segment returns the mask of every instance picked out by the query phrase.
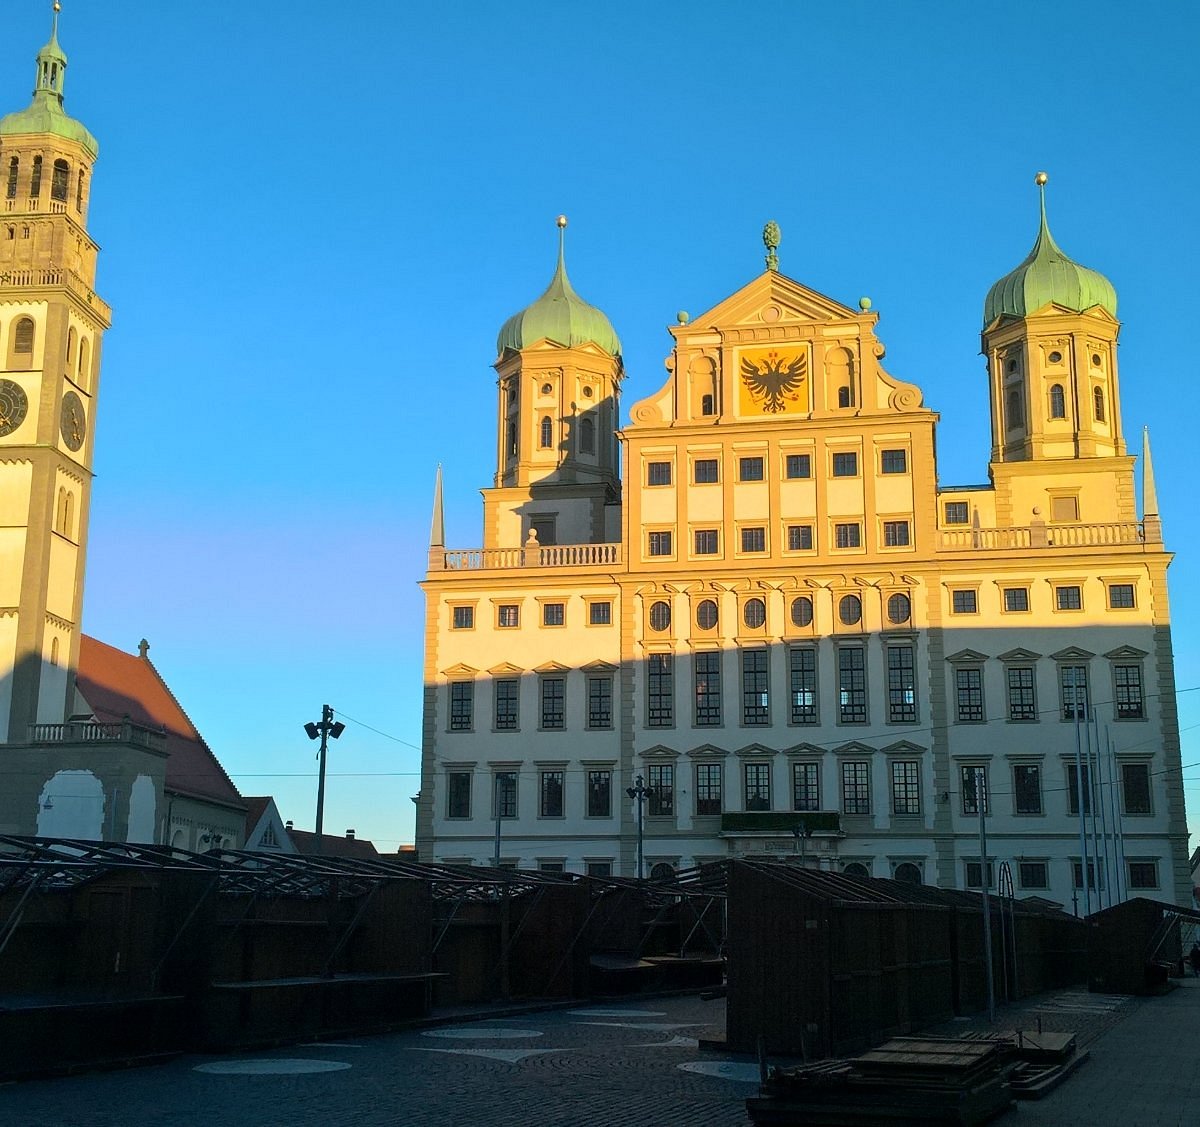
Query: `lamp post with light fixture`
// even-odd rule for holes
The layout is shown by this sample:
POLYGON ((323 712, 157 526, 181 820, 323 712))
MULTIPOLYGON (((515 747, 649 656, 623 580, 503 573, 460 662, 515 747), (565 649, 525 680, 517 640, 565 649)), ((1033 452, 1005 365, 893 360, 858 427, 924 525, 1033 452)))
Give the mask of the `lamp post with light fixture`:
POLYGON ((344 723, 333 721, 333 709, 327 705, 322 706, 322 720, 318 723, 307 722, 303 727, 311 741, 320 738, 319 761, 319 775, 315 830, 318 849, 321 848, 323 829, 323 815, 327 749, 327 740, 329 736, 337 740, 345 729, 344 723))

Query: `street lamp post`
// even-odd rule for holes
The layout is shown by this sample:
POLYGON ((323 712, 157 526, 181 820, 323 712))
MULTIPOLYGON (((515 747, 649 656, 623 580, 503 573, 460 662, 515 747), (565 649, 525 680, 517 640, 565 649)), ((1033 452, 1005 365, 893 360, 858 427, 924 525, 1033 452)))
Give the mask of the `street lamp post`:
POLYGON ((795 840, 795 852, 798 852, 800 859, 800 867, 806 867, 806 842, 813 834, 813 829, 808 825, 806 820, 802 818, 797 825, 793 826, 791 831, 795 840))
POLYGON ((319 777, 315 828, 318 850, 321 846, 323 829, 323 817, 327 748, 328 737, 338 739, 346 727, 343 723, 333 721, 333 709, 326 704, 322 708, 322 717, 319 723, 305 723, 304 728, 309 738, 313 740, 320 738, 319 759, 319 777))
POLYGON ((636 785, 625 789, 627 794, 636 804, 637 852, 637 875, 638 881, 644 879, 644 837, 643 808, 645 800, 653 793, 653 789, 644 786, 643 776, 639 774, 636 778, 636 785))

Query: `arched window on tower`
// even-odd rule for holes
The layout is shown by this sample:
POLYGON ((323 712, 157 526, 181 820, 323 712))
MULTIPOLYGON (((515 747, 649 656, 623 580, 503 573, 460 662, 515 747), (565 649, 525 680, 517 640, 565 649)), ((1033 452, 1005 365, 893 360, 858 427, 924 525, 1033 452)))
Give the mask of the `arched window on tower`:
POLYGON ((1050 418, 1055 419, 1062 419, 1066 418, 1065 396, 1062 384, 1053 384, 1050 389, 1050 418))
POLYGON ((1007 401, 1008 408, 1007 415, 1007 423, 1008 429, 1018 429, 1024 427, 1024 420, 1022 407, 1021 392, 1017 387, 1009 391, 1007 401))
POLYGON ((580 424, 580 452, 584 454, 595 454, 595 422, 590 418, 585 417, 580 424))
POLYGON ((30 193, 30 198, 37 198, 40 194, 43 158, 40 154, 33 157, 33 165, 31 178, 30 193))
POLYGON ((539 430, 539 446, 542 448, 551 448, 553 439, 552 426, 552 420, 548 416, 542 418, 539 430))
POLYGON ((78 374, 77 384, 86 391, 90 391, 90 346, 88 338, 84 337, 80 339, 79 351, 78 374))
POLYGON ((66 360, 69 365, 75 358, 76 332, 74 327, 70 327, 68 333, 66 355, 66 360))
POLYGON ((69 168, 67 161, 57 158, 54 162, 51 194, 52 199, 65 202, 68 198, 69 168))
POLYGON ((82 204, 84 188, 85 174, 85 170, 80 168, 78 172, 77 181, 76 206, 77 211, 82 211, 82 204))
POLYGON ((74 515, 73 511, 74 503, 73 492, 62 486, 59 491, 55 525, 55 531, 69 539, 72 538, 74 515))
POLYGON ((11 331, 9 353, 9 369, 27 369, 31 366, 34 347, 35 324, 32 318, 24 317, 17 320, 11 331))
POLYGON ((517 427, 515 423, 509 422, 507 430, 507 458, 515 458, 517 454, 517 427))
POLYGON ((51 665, 55 667, 59 666, 60 660, 60 639, 56 636, 51 639, 50 660, 51 665))
POLYGON ((1095 420, 1099 422, 1105 422, 1106 417, 1104 393, 1102 388, 1098 386, 1093 389, 1094 412, 1095 420))
POLYGON ((6 193, 6 198, 11 199, 15 198, 17 191, 17 184, 19 172, 19 157, 13 156, 10 160, 9 164, 6 193))

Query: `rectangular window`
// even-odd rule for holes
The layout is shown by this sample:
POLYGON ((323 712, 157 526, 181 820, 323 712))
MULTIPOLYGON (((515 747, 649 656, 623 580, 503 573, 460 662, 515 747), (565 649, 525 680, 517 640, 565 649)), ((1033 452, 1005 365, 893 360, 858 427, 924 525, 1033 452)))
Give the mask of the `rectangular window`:
POLYGON ((718 530, 714 529, 694 530, 694 551, 696 555, 718 554, 718 530))
POLYGON ((914 648, 909 645, 894 645, 887 648, 888 682, 888 698, 889 722, 896 723, 914 722, 917 718, 915 699, 915 665, 914 648))
POLYGON ((1151 797, 1148 765, 1126 763, 1121 765, 1121 770, 1124 814, 1133 815, 1151 815, 1151 797))
POLYGON ((654 486, 670 485, 672 480, 671 463, 664 461, 655 461, 647 463, 647 485, 654 486))
POLYGON ((564 873, 566 864, 562 861, 554 861, 547 860, 538 862, 538 871, 550 873, 564 873))
POLYGON ((769 653, 766 649, 741 650, 743 711, 742 722, 744 726, 760 726, 769 724, 769 653))
POLYGON ((871 813, 870 792, 870 764, 866 762, 851 761, 841 763, 842 781, 842 807, 845 814, 867 815, 871 813))
POLYGON ((588 676, 588 709, 587 728, 592 729, 610 729, 612 725, 613 680, 611 676, 588 676))
POLYGON ((1046 862, 1042 861, 1019 861, 1018 874, 1019 883, 1022 889, 1048 889, 1048 867, 1046 862))
POLYGON ((958 589, 952 591, 952 614, 977 614, 977 592, 972 589, 958 589))
POLYGON ((1116 665, 1113 670, 1114 678, 1116 714, 1117 719, 1144 719, 1144 708, 1140 665, 1116 665))
POLYGON ((494 696, 495 712, 494 727, 500 731, 518 730, 519 721, 519 681, 514 678, 494 681, 494 696))
POLYGON ((549 603, 543 603, 543 626, 560 626, 564 625, 565 619, 565 604, 560 602, 553 602, 549 603))
POLYGON ((908 521, 886 521, 883 523, 884 543, 887 547, 901 546, 908 546, 910 542, 910 527, 908 521))
POLYGON ((865 650, 857 647, 848 647, 838 650, 839 685, 839 718, 842 723, 867 723, 867 715, 865 660, 865 650))
POLYGON ((859 523, 836 523, 835 528, 835 548, 858 548, 861 543, 861 529, 859 523))
POLYGON ((505 819, 515 819, 517 815, 517 786, 518 776, 516 771, 505 771, 496 773, 493 780, 494 812, 495 817, 505 819))
POLYGON ((721 763, 702 763, 696 765, 696 815, 719 815, 722 811, 722 792, 723 772, 721 763))
POLYGON ((1009 613, 1029 611, 1029 588, 1017 587, 1015 588, 1005 588, 1003 592, 1004 610, 1009 613))
POLYGON ((588 861, 586 864, 586 875, 590 877, 605 878, 611 877, 612 873, 612 861, 588 861))
POLYGON ((541 729, 562 729, 565 725, 565 677, 543 677, 541 681, 541 729))
POLYGON ((962 765, 960 769, 962 808, 963 815, 979 815, 978 799, 982 793, 984 815, 990 815, 990 796, 987 781, 986 768, 980 765, 962 765))
POLYGON ((790 723, 808 725, 817 723, 816 650, 797 647, 789 652, 790 702, 790 723))
POLYGON ((920 800, 920 763, 915 761, 893 761, 891 765, 892 781, 892 803, 893 813, 897 815, 917 815, 921 813, 920 800))
POLYGON ((744 482, 764 480, 764 460, 762 456, 739 457, 739 479, 744 482))
POLYGON ((698 484, 719 482, 719 464, 717 459, 696 459, 693 464, 694 481, 698 484))
MULTIPOLYGON (((1087 863, 1087 875, 1089 888, 1095 890, 1104 888, 1103 870, 1098 871, 1094 861, 1089 859, 1087 863)), ((1083 867, 1079 860, 1072 860, 1073 888, 1083 889, 1083 867)))
POLYGON ((449 772, 447 778, 447 817, 453 819, 466 819, 471 817, 471 772, 449 772))
POLYGON ((611 817, 612 771, 605 769, 587 771, 587 817, 611 817))
MULTIPOLYGON (((966 888, 971 889, 977 889, 982 887, 980 861, 965 861, 966 888)), ((989 888, 994 887, 994 865, 990 860, 986 867, 987 883, 989 888)))
POLYGON ((1109 607, 1113 609, 1132 609, 1135 605, 1135 589, 1133 584, 1112 584, 1108 586, 1109 607))
POLYGON ((832 471, 834 477, 854 477, 858 475, 857 452, 838 452, 833 454, 832 471))
POLYGON ((672 533, 668 531, 653 531, 648 533, 648 555, 653 556, 670 556, 672 552, 672 533))
POLYGON ((472 606, 456 606, 452 608, 452 629, 459 630, 468 630, 474 628, 474 616, 475 608, 472 606))
POLYGON ((649 791, 647 812, 653 816, 672 816, 674 812, 673 793, 674 766, 670 764, 649 766, 647 770, 647 782, 649 791))
POLYGON ((788 550, 793 551, 810 550, 814 547, 813 536, 813 530, 811 525, 788 525, 787 530, 787 536, 788 550))
POLYGON ((761 527, 741 528, 741 552, 746 553, 760 553, 766 551, 765 536, 765 529, 761 527))
POLYGON ((1062 720, 1072 721, 1077 718, 1084 722, 1088 717, 1088 698, 1087 667, 1082 665, 1059 665, 1059 672, 1062 703, 1062 720))
POLYGON ((611 624, 611 603, 607 601, 598 601, 589 604, 589 621, 591 625, 607 625, 611 624))
POLYGON ((544 818, 557 818, 563 816, 563 792, 564 772, 560 770, 544 770, 540 772, 539 803, 539 815, 544 818))
POLYGON ((501 628, 515 628, 519 626, 519 605, 515 604, 500 604, 497 609, 497 625, 501 628))
POLYGON ((955 673, 956 705, 956 718, 959 723, 978 723, 984 720, 982 692, 982 670, 978 668, 956 668, 955 673))
POLYGON ((1128 869, 1128 887, 1132 889, 1152 889, 1158 887, 1157 862, 1153 860, 1131 860, 1127 861, 1128 869))
POLYGON ((1006 667, 1006 674, 1008 697, 1008 709, 1009 719, 1013 721, 1037 721, 1034 671, 1033 667, 1006 667))
POLYGON ((671 727, 673 723, 673 672, 672 655, 663 653, 651 653, 647 661, 647 726, 654 728, 671 727))
POLYGON ((785 475, 787 479, 807 479, 811 477, 811 454, 790 454, 785 457, 785 475))
POLYGON ((1080 610, 1082 606, 1081 589, 1078 585, 1064 585, 1055 588, 1056 602, 1057 609, 1061 611, 1080 610))
POLYGON ((450 683, 450 731, 470 731, 473 726, 473 683, 460 681, 450 683))
POLYGON ((695 725, 699 727, 708 727, 719 726, 722 721, 721 696, 721 653, 713 651, 699 651, 694 654, 693 659, 695 698, 695 725))
POLYGON ((1037 815, 1043 812, 1039 764, 1018 764, 1013 767, 1014 777, 1014 809, 1017 814, 1037 815))
POLYGON ((792 804, 793 810, 803 812, 820 810, 819 764, 815 763, 793 763, 792 770, 793 800, 792 804))
POLYGON ((886 449, 881 452, 881 473, 886 474, 903 474, 907 472, 907 464, 906 449, 886 449))
POLYGON ((1073 759, 1069 758, 1064 761, 1067 778, 1068 788, 1068 810, 1071 815, 1078 815, 1080 811, 1079 795, 1081 784, 1083 799, 1083 814, 1091 814, 1091 802, 1090 797, 1091 783, 1088 766, 1086 759, 1082 760, 1077 771, 1077 765, 1073 759))
POLYGON ((1074 496, 1058 496, 1051 498, 1051 521, 1056 522, 1077 522, 1079 518, 1079 499, 1074 496))
POLYGON ((970 522, 969 503, 961 501, 946 502, 944 508, 944 523, 948 525, 964 525, 970 522))
POLYGON ((771 807, 770 784, 770 765, 763 763, 747 763, 744 767, 745 789, 745 811, 769 811, 771 807))

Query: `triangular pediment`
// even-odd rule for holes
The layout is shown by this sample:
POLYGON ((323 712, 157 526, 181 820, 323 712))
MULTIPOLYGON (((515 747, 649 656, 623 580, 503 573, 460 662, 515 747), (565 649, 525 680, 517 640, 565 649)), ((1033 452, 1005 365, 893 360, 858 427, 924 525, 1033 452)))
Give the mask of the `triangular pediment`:
POLYGON ((723 758, 726 753, 723 749, 711 744, 703 744, 688 751, 687 756, 694 758, 723 758))
POLYGON ((906 740, 900 740, 884 747, 881 750, 883 754, 892 756, 899 755, 920 755, 926 752, 926 748, 906 740))
POLYGON ((1105 653, 1103 656, 1110 660, 1141 660, 1149 656, 1148 652, 1128 645, 1123 645, 1105 653))
POLYGON ((597 659, 582 666, 583 671, 590 673, 612 673, 617 671, 618 666, 614 664, 601 659, 597 659))
POLYGON ((998 659, 1002 662, 1007 663, 1019 663, 1034 662, 1041 658, 1041 654, 1022 647, 1018 647, 998 655, 998 659))
POLYGON ((1096 655, 1091 652, 1075 646, 1070 646, 1050 655, 1051 659, 1057 662, 1070 662, 1075 661, 1086 662, 1096 655))
POLYGON ((836 755, 874 755, 875 749, 858 741, 851 741, 832 749, 836 755))
POLYGON ((463 677, 473 677, 480 672, 476 668, 460 663, 441 671, 443 676, 456 678, 463 677))
POLYGON ((651 760, 676 759, 680 756, 678 750, 669 748, 664 745, 655 745, 641 752, 641 758, 651 760))
POLYGON ((772 756, 776 754, 775 750, 767 747, 760 743, 754 742, 736 750, 735 755, 742 757, 751 757, 772 756))
POLYGON ((692 319, 683 331, 722 329, 733 326, 776 325, 789 322, 806 323, 837 321, 860 316, 856 311, 776 271, 766 271, 710 309, 692 319))
POLYGON ((536 667, 534 671, 540 674, 566 673, 570 671, 570 667, 559 662, 552 660, 536 667))
POLYGON ((988 660, 988 655, 969 649, 964 649, 946 657, 946 661, 954 664, 965 663, 981 663, 988 660))
POLYGON ((786 754, 791 756, 808 755, 814 755, 823 756, 826 749, 816 744, 806 742, 802 742, 782 750, 786 754))
POLYGON ((506 661, 491 667, 486 671, 493 675, 518 675, 524 672, 524 669, 506 661))

